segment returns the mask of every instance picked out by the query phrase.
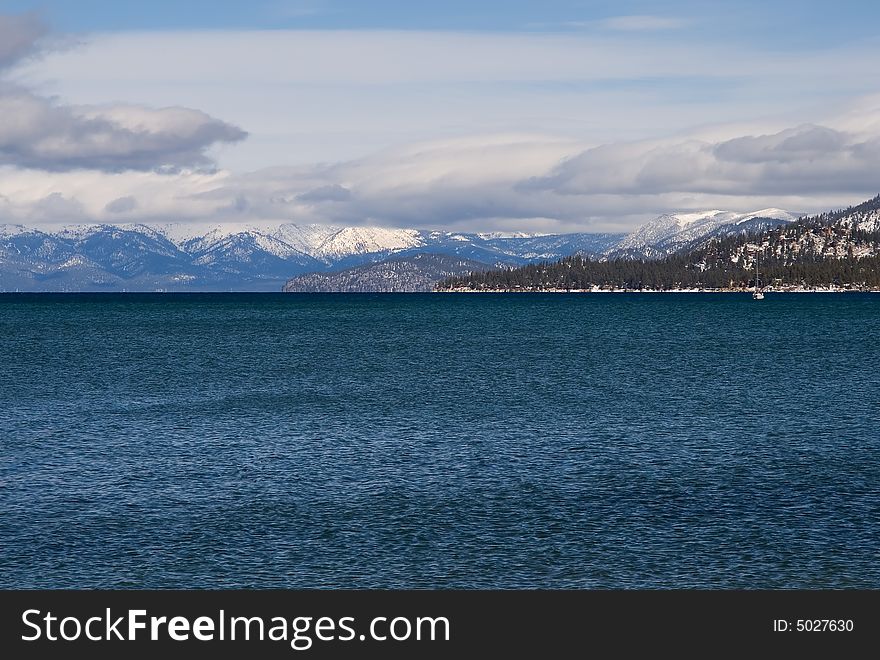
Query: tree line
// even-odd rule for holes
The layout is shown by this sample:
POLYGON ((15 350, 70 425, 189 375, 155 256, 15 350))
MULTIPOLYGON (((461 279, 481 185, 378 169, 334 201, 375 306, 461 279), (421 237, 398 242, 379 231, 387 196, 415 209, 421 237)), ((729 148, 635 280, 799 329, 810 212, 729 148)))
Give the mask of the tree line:
POLYGON ((438 290, 462 289, 473 290, 582 290, 594 287, 638 290, 688 288, 735 289, 755 286, 755 258, 759 266, 759 285, 821 287, 829 285, 880 288, 880 232, 853 228, 855 220, 880 211, 880 195, 860 205, 810 217, 757 234, 736 235, 712 239, 693 251, 656 260, 637 260, 629 259, 599 260, 580 255, 569 256, 553 263, 547 262, 519 267, 472 273, 466 276, 446 279, 437 286, 438 290), (866 251, 874 255, 858 257, 866 251))
MULTIPOLYGON (((662 290, 685 288, 737 289, 755 286, 754 270, 732 262, 703 268, 684 257, 676 256, 654 261, 630 260, 597 261, 578 254, 553 263, 543 263, 514 268, 472 273, 468 276, 449 278, 438 285, 438 290, 464 289, 477 290, 584 290, 594 287, 637 290, 647 289, 662 290)), ((856 260, 842 259, 813 260, 787 263, 780 259, 769 259, 760 263, 759 282, 761 286, 772 285, 817 287, 830 285, 880 288, 880 256, 856 260)))

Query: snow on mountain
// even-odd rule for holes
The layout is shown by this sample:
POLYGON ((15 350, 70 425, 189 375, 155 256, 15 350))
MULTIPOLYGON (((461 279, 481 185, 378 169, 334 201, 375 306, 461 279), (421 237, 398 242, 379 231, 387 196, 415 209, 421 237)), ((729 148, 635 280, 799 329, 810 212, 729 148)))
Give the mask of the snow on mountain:
POLYGON ((196 246, 204 250, 213 242, 218 242, 232 235, 247 234, 256 237, 258 244, 268 252, 282 258, 304 254, 329 264, 352 255, 374 253, 388 253, 417 247, 423 244, 422 233, 411 229, 394 229, 379 227, 344 227, 312 224, 306 225, 284 224, 252 224, 246 225, 224 224, 203 226, 185 225, 173 225, 162 227, 163 232, 181 245, 196 246))
POLYGON ((83 255, 74 255, 62 263, 57 265, 56 268, 61 269, 69 269, 86 266, 97 266, 83 255))
POLYGON ((343 227, 315 224, 301 225, 286 223, 277 227, 272 233, 274 237, 305 254, 314 255, 319 247, 343 229, 343 227))
POLYGON ((253 232, 254 241, 256 246, 268 253, 283 259, 287 259, 296 257, 309 256, 288 243, 273 236, 265 234, 261 232, 253 232))
POLYGON ((144 229, 158 232, 177 245, 181 246, 195 239, 199 239, 210 236, 215 241, 238 234, 247 233, 262 233, 270 235, 277 229, 277 223, 201 223, 169 223, 153 225, 125 225, 129 227, 140 227, 144 229))
POLYGON ((610 251, 610 255, 617 256, 635 256, 655 257, 660 256, 662 252, 653 247, 680 232, 687 224, 674 215, 664 214, 649 222, 644 224, 628 235, 610 251))
POLYGON ((0 224, 0 239, 4 239, 33 231, 19 224, 0 224))
MULTIPOLYGON (((86 290, 95 285, 145 289, 190 290, 279 290, 284 281, 302 274, 327 272, 364 266, 392 258, 409 259, 420 253, 450 257, 500 267, 557 260, 577 253, 591 257, 659 258, 734 228, 741 234, 770 227, 765 224, 793 220, 795 215, 779 209, 764 209, 744 214, 717 210, 660 216, 628 235, 583 233, 562 234, 488 233, 482 234, 364 226, 347 227, 282 223, 248 223, 92 224, 37 230, 18 225, 0 225, 0 290, 26 282, 34 291, 44 287, 67 290, 86 290), (64 271, 66 279, 46 280, 46 273, 64 271)), ((854 221, 867 228, 880 224, 877 211, 865 211, 854 221)))
POLYGON ((506 239, 510 238, 517 239, 524 239, 541 237, 549 235, 544 233, 528 233, 519 231, 511 232, 505 232, 498 231, 494 232, 489 232, 477 233, 476 236, 483 240, 506 239))
POLYGON ((781 209, 770 208, 746 213, 740 213, 717 210, 662 215, 644 224, 628 235, 619 243, 606 252, 607 258, 662 258, 689 247, 701 239, 714 234, 723 227, 740 225, 759 218, 786 223, 796 220, 799 216, 781 209))
POLYGON ((717 232, 725 227, 741 225, 757 219, 767 219, 781 224, 796 220, 798 216, 779 209, 766 209, 762 210, 739 214, 735 213, 714 211, 702 218, 697 218, 690 222, 679 231, 673 235, 660 242, 656 247, 667 255, 689 247, 702 238, 717 232))
POLYGON ((851 229, 868 232, 880 232, 880 210, 876 209, 860 209, 854 211, 840 220, 841 226, 851 229))
POLYGON ((799 219, 797 223, 764 228, 760 233, 740 234, 735 241, 706 241, 695 254, 704 261, 728 262, 752 268, 758 254, 762 261, 771 260, 775 264, 790 265, 798 263, 814 264, 821 261, 850 260, 853 264, 853 274, 859 269, 855 263, 861 259, 880 256, 880 195, 854 207, 799 219))
POLYGON ((246 261, 250 260, 254 253, 261 252, 282 259, 307 256, 280 240, 257 231, 246 231, 229 234, 215 230, 204 236, 197 237, 185 242, 181 246, 187 253, 200 256, 223 253, 227 259, 233 256, 239 260, 246 261))
POLYGON ((741 215, 736 221, 737 225, 755 218, 761 218, 779 220, 786 222, 791 222, 797 220, 800 216, 785 210, 776 208, 768 208, 741 215))
POLYGON ((376 227, 348 227, 338 231, 318 245, 312 253, 315 257, 326 260, 336 260, 354 254, 377 253, 388 253, 423 246, 424 242, 420 231, 409 229, 391 229, 376 227))
POLYGON ((527 239, 482 239, 476 235, 374 227, 336 227, 286 224, 176 223, 169 224, 77 225, 41 231, 10 225, 0 235, 0 290, 19 289, 24 282, 30 290, 89 290, 98 285, 139 290, 181 290, 279 290, 283 282, 297 275, 343 269, 380 261, 394 255, 404 258, 421 247, 436 255, 449 254, 461 259, 483 259, 485 263, 502 266, 528 262, 532 258, 516 256, 517 248, 531 254, 534 250, 526 246, 527 239), (63 277, 47 278, 49 273, 65 273, 63 277))
POLYGON ((60 239, 71 241, 76 241, 83 240, 96 233, 101 231, 114 229, 112 225, 88 224, 74 225, 65 226, 55 231, 49 232, 54 236, 60 239))

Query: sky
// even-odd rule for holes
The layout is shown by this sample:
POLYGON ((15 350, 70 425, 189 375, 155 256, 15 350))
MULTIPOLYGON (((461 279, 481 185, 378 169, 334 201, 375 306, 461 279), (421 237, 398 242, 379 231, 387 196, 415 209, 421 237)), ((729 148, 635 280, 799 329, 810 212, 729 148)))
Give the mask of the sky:
POLYGON ((880 6, 871 2, 691 2, 631 2, 454 0, 440 3, 338 0, 166 1, 141 2, 0 0, 0 223, 46 226, 85 223, 310 223, 482 231, 625 231, 659 214, 721 209, 745 212, 773 206, 804 214, 857 203, 880 192, 880 39, 875 32, 880 6))

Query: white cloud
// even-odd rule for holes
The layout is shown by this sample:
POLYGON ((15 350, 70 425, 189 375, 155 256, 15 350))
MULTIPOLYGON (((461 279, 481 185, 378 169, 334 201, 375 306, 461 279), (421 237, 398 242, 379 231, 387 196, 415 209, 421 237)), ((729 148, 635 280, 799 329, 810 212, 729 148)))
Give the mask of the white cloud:
POLYGON ((874 194, 880 134, 880 97, 864 97, 845 111, 829 113, 829 106, 880 87, 876 44, 817 45, 809 51, 769 55, 758 48, 745 51, 728 44, 614 35, 497 34, 370 32, 216 32, 98 35, 87 46, 17 66, 0 100, 30 108, 3 114, 18 121, 0 127, 1 222, 62 223, 76 221, 183 222, 307 222, 492 230, 621 230, 661 212, 722 208, 743 211, 774 205, 804 212, 848 204, 874 194), (233 123, 254 131, 251 142, 219 154, 222 171, 195 171, 203 159, 242 136, 233 123), (160 173, 151 170, 160 164, 177 166, 160 173))
POLYGON ((393 145, 456 136, 496 132, 533 132, 561 135, 592 143, 643 139, 692 130, 699 125, 782 118, 789 126, 812 121, 831 104, 880 89, 879 48, 877 43, 816 43, 804 50, 773 51, 755 44, 748 48, 689 32, 686 40, 647 33, 634 37, 619 31, 531 34, 375 31, 304 31, 278 30, 93 34, 82 48, 49 55, 15 68, 14 79, 83 106, 113 101, 128 105, 191 106, 247 129, 251 134, 246 142, 213 154, 221 165, 243 172, 265 166, 354 159, 393 145))
POLYGON ((242 130, 198 111, 184 108, 151 109, 124 105, 97 107, 66 106, 24 90, 8 88, 0 91, 0 163, 47 170, 92 169, 114 170, 207 165, 210 161, 203 151, 216 142, 234 142, 247 136, 242 130))
POLYGON ((120 220, 120 214, 124 213, 125 221, 167 221, 172 220, 191 221, 209 217, 216 207, 216 203, 200 203, 195 197, 204 192, 217 188, 229 175, 222 172, 209 173, 186 171, 171 175, 156 172, 130 170, 112 173, 97 170, 47 171, 8 167, 0 167, 0 196, 5 200, 0 209, 0 224, 10 222, 36 226, 61 225, 82 222, 115 222, 120 220), (136 204, 127 211, 122 211, 120 199, 132 198, 136 204))
POLYGON ((145 84, 185 84, 198 80, 214 84, 336 84, 369 85, 520 81, 549 81, 713 77, 745 76, 808 75, 813 80, 833 70, 850 80, 863 73, 876 75, 876 68, 854 56, 876 51, 876 44, 817 44, 815 49, 770 57, 759 47, 744 49, 733 43, 703 39, 634 41, 625 35, 568 33, 490 33, 374 30, 368 31, 324 30, 214 31, 132 32, 91 35, 89 42, 77 50, 50 55, 21 69, 26 77, 46 77, 83 83, 132 79, 145 84), (838 64, 845 57, 853 69, 842 73, 838 64), (819 67, 809 71, 799 70, 804 63, 819 67))
MULTIPOLYGON (((47 170, 94 169, 112 170, 202 166, 211 162, 204 152, 213 144, 241 141, 247 134, 240 129, 197 110, 178 107, 156 109, 125 104, 88 107, 63 104, 55 99, 38 95, 22 86, 0 82, 0 163, 47 170)), ((0 69, 8 67, 41 49, 40 41, 48 32, 36 16, 0 16, 0 69)))
POLYGON ((650 196, 669 193, 730 196, 767 195, 833 195, 848 191, 854 196, 873 192, 879 186, 875 172, 880 165, 880 135, 860 136, 824 126, 804 125, 769 134, 743 136, 714 143, 694 139, 639 143, 624 146, 610 145, 588 150, 561 164, 547 177, 532 180, 527 187, 554 191, 564 195, 583 195, 608 194, 650 196))
MULTIPOLYGON (((578 141, 539 135, 494 135, 419 143, 336 164, 270 168, 246 174, 185 172, 171 177, 154 173, 39 173, 8 169, 0 174, 0 191, 6 191, 6 218, 62 224, 86 217, 92 221, 191 222, 370 224, 438 229, 563 231, 624 230, 657 214, 718 208, 746 211, 773 206, 809 212, 856 203, 878 192, 875 173, 880 167, 880 133, 856 133, 840 128, 851 120, 845 115, 824 125, 803 125, 770 132, 730 135, 714 140, 698 135, 591 146, 578 141)), ((878 106, 870 126, 880 117, 878 106)))

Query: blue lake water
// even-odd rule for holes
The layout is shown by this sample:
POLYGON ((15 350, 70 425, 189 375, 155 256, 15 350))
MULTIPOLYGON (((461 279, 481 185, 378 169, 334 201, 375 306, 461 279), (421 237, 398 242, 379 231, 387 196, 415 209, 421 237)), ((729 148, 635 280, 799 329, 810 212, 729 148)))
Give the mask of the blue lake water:
POLYGON ((18 588, 314 587, 377 588, 880 588, 880 294, 771 294, 761 303, 739 294, 283 295, 0 295, 0 586, 18 588))

